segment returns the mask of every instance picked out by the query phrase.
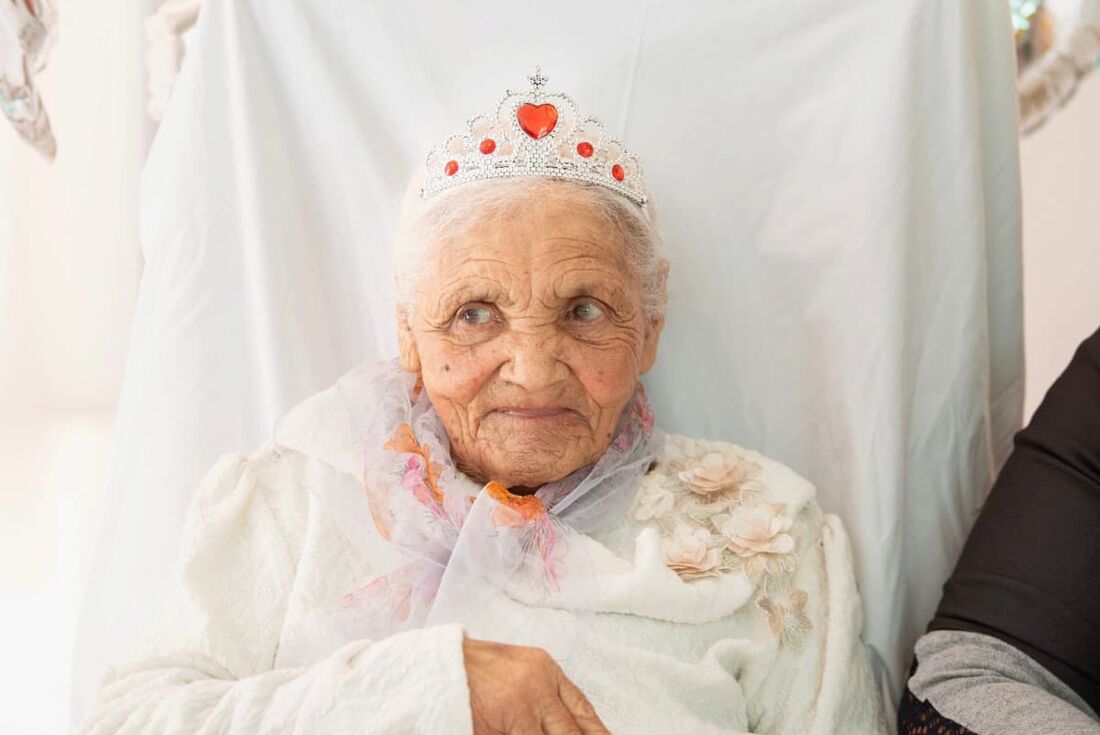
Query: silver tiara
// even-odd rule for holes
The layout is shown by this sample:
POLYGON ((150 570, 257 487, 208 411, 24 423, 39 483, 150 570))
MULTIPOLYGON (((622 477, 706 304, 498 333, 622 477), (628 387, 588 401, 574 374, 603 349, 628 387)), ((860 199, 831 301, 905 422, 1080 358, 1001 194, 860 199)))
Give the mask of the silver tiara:
POLYGON ((641 163, 635 155, 625 150, 621 142, 605 133, 603 125, 593 117, 582 118, 574 101, 564 93, 544 91, 546 78, 537 67, 535 74, 528 77, 532 88, 521 92, 508 91, 498 105, 495 114, 482 114, 468 120, 463 131, 454 134, 429 152, 426 159, 427 178, 420 191, 423 198, 468 181, 517 176, 537 176, 590 182, 615 190, 642 207, 646 204, 641 163))

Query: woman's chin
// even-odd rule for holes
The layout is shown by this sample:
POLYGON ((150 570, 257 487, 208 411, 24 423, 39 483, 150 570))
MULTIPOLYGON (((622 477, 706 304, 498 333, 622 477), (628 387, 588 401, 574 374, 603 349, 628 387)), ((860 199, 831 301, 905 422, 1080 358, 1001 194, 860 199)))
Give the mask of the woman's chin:
POLYGON ((496 458, 480 473, 486 480, 492 479, 511 489, 536 489, 544 485, 564 478, 586 463, 581 457, 575 460, 559 453, 550 453, 544 454, 530 450, 506 453, 496 458))
POLYGON ((592 463, 607 447, 598 445, 587 422, 575 412, 537 418, 515 417, 495 412, 481 422, 477 436, 470 443, 469 463, 459 460, 460 469, 478 480, 494 480, 508 487, 538 488, 545 484, 562 479, 581 467, 592 463))

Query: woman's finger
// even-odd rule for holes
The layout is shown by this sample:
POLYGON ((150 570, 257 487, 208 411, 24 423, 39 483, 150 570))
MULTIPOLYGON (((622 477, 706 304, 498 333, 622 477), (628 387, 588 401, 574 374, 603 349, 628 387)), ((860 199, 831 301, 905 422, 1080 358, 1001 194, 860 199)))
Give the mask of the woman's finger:
POLYGON ((608 730, 583 692, 566 677, 562 675, 559 685, 559 695, 562 702, 571 714, 582 735, 610 735, 608 730))
POLYGON ((557 701, 547 707, 542 716, 541 725, 543 735, 584 735, 585 731, 580 728, 573 715, 563 702, 557 701))

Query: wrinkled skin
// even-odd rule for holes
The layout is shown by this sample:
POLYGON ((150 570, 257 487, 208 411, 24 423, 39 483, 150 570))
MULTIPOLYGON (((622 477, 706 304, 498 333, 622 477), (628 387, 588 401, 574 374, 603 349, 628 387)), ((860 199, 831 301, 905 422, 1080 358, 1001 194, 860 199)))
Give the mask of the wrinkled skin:
POLYGON ((399 314, 399 335, 403 368, 418 373, 449 435, 455 460, 463 471, 482 482, 492 479, 520 492, 561 478, 594 461, 609 447, 618 418, 631 397, 638 378, 654 364, 662 321, 644 315, 640 282, 623 264, 621 235, 613 225, 563 194, 497 218, 491 218, 435 245, 431 266, 419 293, 415 314, 399 314))
MULTIPOLYGON (((521 494, 596 461, 610 445, 619 416, 631 398, 639 377, 653 365, 663 321, 645 316, 640 282, 624 266, 621 235, 613 225, 567 196, 546 197, 502 217, 490 218, 437 244, 413 314, 398 313, 402 366, 419 374, 449 436, 457 466, 474 479, 497 481, 521 494)), ((602 735, 607 732, 591 704, 544 650, 469 639, 463 645, 475 735, 518 734, 602 735)))
POLYGON ((610 735, 608 731, 583 693, 567 678, 554 660, 541 649, 466 639, 463 648, 471 699, 471 711, 475 735, 544 735, 610 735))

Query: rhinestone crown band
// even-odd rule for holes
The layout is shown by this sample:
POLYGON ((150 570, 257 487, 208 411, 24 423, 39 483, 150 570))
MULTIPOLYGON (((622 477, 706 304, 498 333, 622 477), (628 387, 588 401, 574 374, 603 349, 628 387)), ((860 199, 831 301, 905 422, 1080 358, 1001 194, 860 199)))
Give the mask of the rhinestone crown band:
POLYGON ((602 124, 593 117, 581 117, 574 100, 562 93, 544 91, 546 78, 538 68, 529 78, 531 89, 520 92, 508 90, 493 114, 482 114, 468 120, 464 130, 452 135, 441 145, 431 150, 426 159, 427 176, 420 192, 422 198, 468 181, 516 176, 537 176, 584 181, 604 186, 622 194, 640 206, 646 204, 641 163, 635 155, 625 150, 621 142, 606 134, 602 124))

